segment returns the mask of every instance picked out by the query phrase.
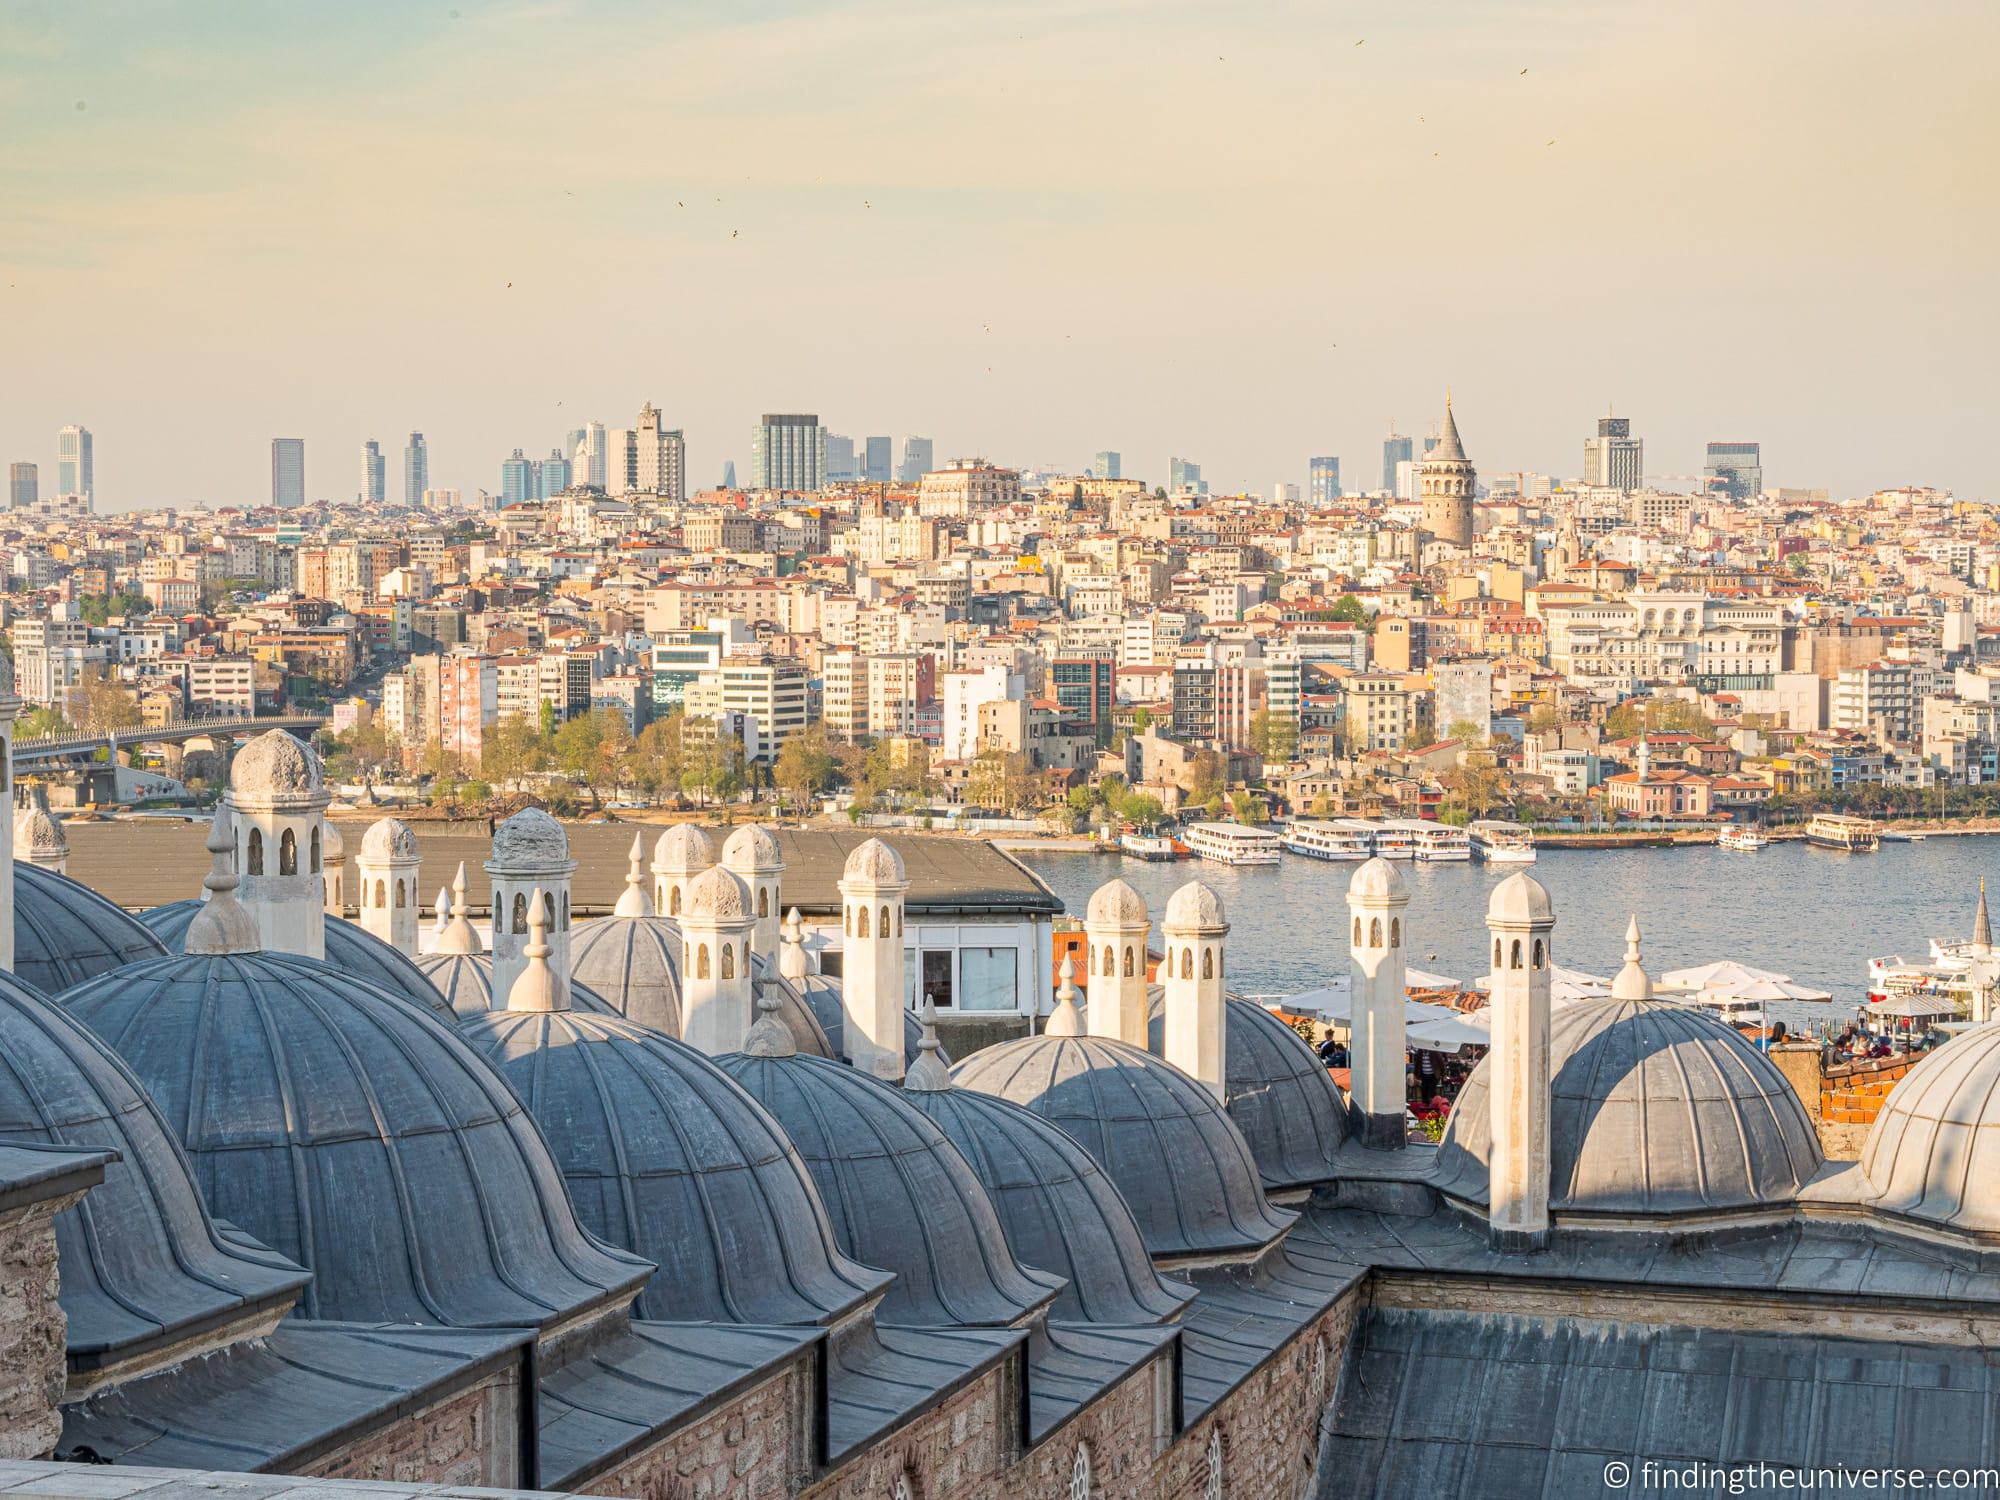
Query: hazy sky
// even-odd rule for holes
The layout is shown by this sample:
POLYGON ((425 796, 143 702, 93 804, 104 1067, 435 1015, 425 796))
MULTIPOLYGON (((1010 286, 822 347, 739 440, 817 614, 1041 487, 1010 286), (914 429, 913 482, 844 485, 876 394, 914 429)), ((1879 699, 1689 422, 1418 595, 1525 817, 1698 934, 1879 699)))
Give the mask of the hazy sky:
POLYGON ((1609 403, 1635 420, 1652 474, 1694 473, 1708 437, 1761 439, 1768 482, 1856 492, 1907 481, 1995 499, 1999 5, 1833 0, 1387 0, 1374 4, 1051 0, 877 0, 873 3, 205 3, 8 0, 0 10, 0 459, 36 459, 52 487, 56 427, 79 420, 95 432, 100 506, 267 499, 270 436, 304 436, 311 494, 352 496, 364 438, 383 441, 396 498, 404 433, 428 433, 434 485, 494 488, 512 447, 540 454, 588 417, 623 426, 649 397, 687 434, 694 483, 746 462, 758 412, 808 410, 842 433, 934 434, 939 452, 1080 467, 1102 446, 1123 451, 1127 473, 1163 482, 1169 452, 1196 458, 1218 488, 1304 480, 1308 454, 1338 452, 1350 485, 1377 482, 1383 430, 1426 431, 1450 386, 1467 448, 1482 470, 1578 471, 1582 440, 1609 403))

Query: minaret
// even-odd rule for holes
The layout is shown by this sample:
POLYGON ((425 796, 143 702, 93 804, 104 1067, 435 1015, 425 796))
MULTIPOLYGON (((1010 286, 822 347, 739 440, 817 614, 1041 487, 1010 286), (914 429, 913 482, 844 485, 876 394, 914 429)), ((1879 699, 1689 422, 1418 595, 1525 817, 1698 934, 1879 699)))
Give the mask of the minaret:
POLYGON ((740 1051, 753 1020, 753 991, 750 966, 750 941, 754 925, 749 889, 735 873, 717 864, 695 877, 687 886, 679 921, 683 944, 681 975, 681 1040, 710 1057, 740 1051))
POLYGON ((242 903, 256 921, 264 949, 321 959, 325 956, 325 902, 322 821, 329 800, 319 756, 311 747, 284 730, 271 730, 251 741, 234 758, 225 800, 231 810, 237 838, 237 862, 242 903))
POLYGON ((1492 1245, 1499 1250, 1536 1250, 1546 1245, 1550 1227, 1550 1118, 1552 1113, 1550 1043, 1553 908, 1543 887, 1524 872, 1516 872, 1494 888, 1487 916, 1493 958, 1489 1004, 1492 1041, 1488 1060, 1491 1128, 1489 1232, 1492 1245))
POLYGON ((1374 1149, 1395 1150, 1407 1145, 1407 960, 1405 914, 1411 897, 1394 864, 1378 856, 1365 862, 1351 879, 1346 898, 1350 913, 1350 969, 1352 1014, 1351 1093, 1361 1143, 1374 1149))
POLYGON ((654 878, 653 902, 657 915, 678 917, 687 884, 696 875, 715 864, 717 857, 713 842, 701 828, 692 824, 676 824, 665 832, 657 842, 652 867, 654 878))
POLYGON ((1226 1097, 1226 1037, 1223 941, 1229 930, 1220 899, 1207 885, 1193 880, 1172 894, 1163 916, 1164 1059, 1206 1086, 1220 1103, 1226 1097))
POLYGON ((45 790, 39 783, 32 787, 30 805, 15 816, 13 835, 13 858, 59 874, 65 874, 69 852, 66 835, 60 822, 55 819, 49 807, 45 790))
POLYGON ((1474 497, 1476 493, 1476 471, 1464 452, 1448 393, 1443 426, 1438 443, 1429 453, 1422 456, 1416 469, 1422 510, 1422 530, 1438 541, 1464 549, 1471 549, 1474 533, 1474 497))
POLYGON ((1077 1003, 1077 991, 1074 984, 1075 968, 1072 955, 1065 954, 1059 970, 1060 985, 1057 992, 1056 1003, 1044 1026, 1044 1036, 1079 1036, 1084 1034, 1084 1022, 1077 1003))
MULTIPOLYGON (((7 800, 0 805, 11 805, 15 782, 12 753, 15 722, 23 706, 15 691, 12 657, 0 658, 0 796, 7 800)), ((12 972, 15 960, 15 901, 12 841, 5 841, 5 850, 0 852, 0 927, 0 968, 12 972)))
POLYGON ((527 963, 528 912, 531 896, 542 901, 547 929, 548 961, 566 1005, 569 993, 570 882, 577 863, 570 857, 567 836, 559 822, 541 809, 529 807, 502 822, 495 831, 491 856, 484 866, 492 885, 493 916, 491 930, 492 992, 496 999, 509 994, 527 963))
POLYGON ((460 861, 449 895, 441 890, 439 896, 439 913, 446 918, 433 952, 440 955, 474 955, 482 951, 478 935, 469 918, 467 904, 465 863, 460 861))
POLYGON ((369 827, 356 858, 360 927, 406 955, 415 956, 417 949, 420 856, 416 836, 408 826, 395 818, 383 818, 369 827))
POLYGON ((781 913, 780 896, 781 878, 785 867, 778 841, 768 830, 755 824, 736 829, 724 842, 720 861, 742 879, 752 893, 755 924, 752 940, 753 951, 768 962, 776 957, 781 913))
POLYGON ((569 1010, 567 987, 559 982, 549 963, 551 948, 548 939, 546 903, 541 899, 544 893, 536 890, 527 905, 528 938, 522 949, 523 965, 507 993, 505 1007, 508 1011, 549 1013, 569 1010))
POLYGON ((1644 1002, 1653 1000, 1653 985, 1641 963, 1641 930, 1634 912, 1629 919, 1626 935, 1626 949, 1623 966, 1613 980, 1610 993, 1612 999, 1627 1002, 1644 1002))
POLYGON ((1979 883, 1979 892, 1971 944, 1969 975, 1971 982, 1971 1021, 1984 1023, 1993 1019, 1996 1011, 1995 996, 1996 978, 2000 978, 2000 967, 1994 960, 1992 933, 1986 898, 1985 882, 1983 876, 1979 883))
POLYGON ((1150 923, 1145 901, 1128 883, 1116 878, 1099 888, 1089 900, 1085 923, 1089 1001, 1086 1022, 1089 1035, 1127 1042, 1143 1049, 1148 1045, 1149 1011, 1147 976, 1147 945, 1150 923))
POLYGON ((778 956, 778 970, 780 977, 795 984, 804 981, 809 970, 804 943, 804 930, 801 916, 796 907, 787 914, 782 928, 778 956))
POLYGON ((333 822, 323 819, 321 827, 323 840, 322 855, 325 915, 344 919, 347 895, 346 882, 347 863, 343 837, 333 822))
POLYGON ((843 1051, 856 1068, 887 1081, 900 1081, 904 1072, 904 1025, 905 967, 903 917, 907 878, 902 858, 879 838, 870 838, 849 853, 839 885, 843 901, 842 998, 844 1015, 843 1051))

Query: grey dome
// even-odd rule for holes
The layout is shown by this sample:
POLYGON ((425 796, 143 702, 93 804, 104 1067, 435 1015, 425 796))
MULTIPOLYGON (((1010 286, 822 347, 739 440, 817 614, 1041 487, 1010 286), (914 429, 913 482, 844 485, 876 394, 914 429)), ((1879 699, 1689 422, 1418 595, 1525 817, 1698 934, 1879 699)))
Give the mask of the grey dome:
POLYGON ((39 866, 19 862, 14 867, 16 926, 15 976, 43 994, 52 995, 99 974, 167 952, 163 944, 145 925, 80 882, 39 866))
POLYGON ((506 1081, 438 1017, 329 966, 292 955, 254 952, 160 958, 106 975, 67 993, 61 1003, 122 1055, 182 1139, 210 1207, 315 1273, 298 1306, 307 1317, 366 1322, 410 1321, 451 1326, 538 1326, 577 1315, 642 1285, 652 1267, 597 1243, 579 1227, 548 1146, 506 1081))
POLYGON ((1054 1123, 1081 1143, 1106 1171, 1131 1209, 1154 1258, 1246 1253, 1262 1249, 1284 1234, 1296 1216, 1267 1202, 1256 1163, 1243 1137, 1205 1086, 1141 1048, 1101 1037, 1044 1035, 1004 1043, 975 1053, 952 1068, 954 1083, 1018 1103, 1054 1123))
POLYGON ((582 983, 604 998, 611 1009, 657 1031, 678 1037, 681 1030, 681 975, 682 939, 678 926, 667 917, 610 917, 579 924, 571 931, 570 968, 573 983, 582 983))
POLYGON ((1995 1127, 2000 1125, 2000 1023, 1987 1023, 1960 1035, 1925 1057, 1895 1085, 1869 1132, 1861 1163, 1865 1202, 1884 1212, 1982 1236, 2000 1231, 2000 1157, 1995 1150, 1995 1127))
POLYGON ((419 850, 416 836, 406 823, 394 818, 383 818, 372 824, 365 832, 359 857, 367 862, 382 863, 419 859, 419 850))
POLYGON ((925 1326, 1014 1326, 1044 1307, 1060 1288, 1053 1279, 1017 1263, 992 1203, 976 1174, 942 1132, 900 1090, 834 1061, 809 1056, 769 1057, 732 1053, 718 1063, 779 1121, 813 1174, 842 1250, 859 1261, 897 1273, 877 1311, 881 1323, 925 1326))
POLYGON ((55 1219, 60 1267, 59 1300, 68 1321, 68 1347, 73 1368, 107 1365, 146 1346, 181 1340, 290 1302, 309 1275, 271 1252, 221 1236, 204 1205, 187 1162, 166 1122, 125 1064, 83 1025, 9 976, 0 972, 0 1139, 115 1151, 101 1184, 55 1219))
POLYGON ((229 785, 231 800, 238 805, 302 804, 315 799, 325 801, 323 769, 319 755, 309 744, 283 729, 272 729, 250 741, 235 755, 230 766, 229 785))
MULTIPOLYGON (((493 963, 491 954, 483 951, 475 954, 431 953, 422 955, 413 962, 420 976, 441 995, 447 1009, 439 1014, 456 1025, 497 1008, 505 1010, 506 996, 496 1008, 493 995, 493 963)), ((601 1014, 615 1013, 615 1008, 593 989, 572 979, 569 994, 574 1009, 601 1014)))
POLYGON ((998 1213, 1014 1255, 1024 1263, 1067 1280, 1051 1311, 1053 1316, 1121 1326, 1163 1321, 1176 1315, 1194 1293, 1186 1284, 1165 1282, 1155 1270, 1132 1212, 1095 1160, 1076 1141, 1034 1113, 1008 1101, 969 1089, 907 1090, 905 1097, 943 1131, 978 1175, 998 1213))
MULTIPOLYGON (((325 962, 345 974, 381 988, 451 1021, 450 1004, 441 990, 410 957, 357 924, 340 918, 325 920, 325 962)), ((184 953, 187 928, 205 903, 199 898, 189 898, 151 908, 139 915, 138 920, 159 939, 168 953, 184 953)))
MULTIPOLYGON (((1335 1156, 1348 1134, 1345 1107, 1322 1061, 1287 1024, 1256 1002, 1230 998, 1225 1008, 1225 1108, 1250 1148, 1267 1191, 1286 1191, 1329 1181, 1335 1177, 1335 1156)), ((1152 985, 1149 1048, 1158 1055, 1164 1048, 1164 988, 1152 985)))
POLYGON ((489 859, 486 864, 487 871, 530 872, 563 867, 570 861, 569 840, 560 822, 540 807, 528 806, 503 821, 494 830, 489 859))
MULTIPOLYGON (((1551 1023, 1551 1208, 1554 1212, 1621 1216, 1749 1210, 1791 1202, 1823 1162, 1815 1133, 1792 1086, 1766 1057, 1721 1020, 1687 1006, 1608 1000, 1582 1000, 1555 1011, 1551 1023)), ((1453 1196, 1483 1205, 1487 1202, 1491 1143, 1489 1052, 1461 1091, 1438 1152, 1434 1183, 1453 1196)))
MULTIPOLYGON (((843 1056, 845 1014, 839 983, 824 976, 811 973, 803 982, 787 981, 787 986, 798 993, 823 1039, 825 1051, 808 1047, 802 1039, 798 1044, 802 1049, 835 1059, 843 1056)), ((919 1055, 922 1038, 922 1024, 914 1012, 904 1007, 905 1067, 912 1065, 919 1055)), ((785 1016, 796 1037, 800 1029, 790 1016, 785 1016)), ((948 1066, 952 1060, 942 1047, 939 1056, 948 1066)))
POLYGON ((888 1278, 843 1256, 809 1172, 776 1122, 717 1066, 694 1049, 623 1017, 564 1012, 495 1011, 466 1021, 461 1033, 505 1075, 546 1132, 581 1222, 605 1242, 631 1250, 660 1267, 638 1299, 637 1312, 646 1319, 782 1325, 834 1322, 881 1289, 888 1278))

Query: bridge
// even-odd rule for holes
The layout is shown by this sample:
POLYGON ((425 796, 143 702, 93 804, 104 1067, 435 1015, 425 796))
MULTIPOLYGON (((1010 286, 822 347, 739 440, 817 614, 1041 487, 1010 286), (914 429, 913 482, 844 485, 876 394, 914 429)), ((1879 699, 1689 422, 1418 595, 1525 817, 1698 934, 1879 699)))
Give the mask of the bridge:
POLYGON ((114 761, 120 748, 209 737, 236 737, 281 728, 306 737, 326 724, 324 716, 298 715, 253 718, 233 715, 188 719, 157 727, 136 726, 110 731, 73 730, 49 736, 17 739, 12 746, 15 765, 77 759, 96 759, 101 751, 114 761))

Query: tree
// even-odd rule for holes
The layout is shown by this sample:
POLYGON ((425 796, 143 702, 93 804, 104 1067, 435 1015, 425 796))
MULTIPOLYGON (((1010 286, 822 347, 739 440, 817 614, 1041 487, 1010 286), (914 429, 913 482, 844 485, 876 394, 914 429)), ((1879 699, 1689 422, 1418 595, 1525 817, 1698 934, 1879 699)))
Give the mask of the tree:
POLYGON ((1650 732, 1684 732, 1704 736, 1713 735, 1715 726, 1694 704, 1680 698, 1636 698, 1619 705, 1606 717, 1603 736, 1610 740, 1626 739, 1650 732))
POLYGON ((329 767, 337 776, 364 781, 382 767, 396 759, 399 747, 384 725, 377 720, 366 724, 358 724, 351 729, 330 739, 329 767))
POLYGON ((65 732, 71 727, 57 708, 42 706, 26 711, 18 721, 17 737, 24 740, 44 738, 65 732))
POLYGON ((1552 705, 1543 705, 1536 708, 1531 714, 1527 722, 1527 731, 1534 733, 1541 733, 1559 728, 1565 721, 1562 712, 1552 705))
POLYGON ((516 789, 525 778, 544 772, 548 767, 549 754, 537 724, 520 715, 510 715, 497 723, 482 738, 481 771, 486 777, 499 783, 503 788, 516 789))
POLYGON ((593 811, 602 807, 602 791, 617 788, 633 740, 623 714, 614 708, 603 708, 582 714, 565 722, 555 735, 552 753, 557 768, 572 782, 582 784, 591 796, 593 811))
POLYGON ((1283 714, 1274 714, 1267 707, 1253 711, 1248 726, 1249 747, 1266 762, 1286 762, 1296 757, 1298 743, 1298 729, 1296 723, 1283 714))
POLYGON ((112 595, 88 596, 78 601, 79 614, 89 625, 103 627, 112 615, 133 616, 143 615, 152 611, 152 605, 143 594, 122 591, 112 595))
POLYGON ((1127 796, 1119 809, 1123 817, 1142 830, 1156 827, 1165 814, 1160 801, 1147 793, 1127 796))
POLYGON ((677 709, 666 718, 650 724, 639 735, 628 758, 628 776, 635 786, 655 800, 665 793, 678 794, 685 765, 684 738, 685 716, 677 709))
POLYGON ((1203 749, 1196 752, 1189 760, 1187 794, 1189 800, 1200 804, 1219 803, 1223 791, 1226 767, 1222 756, 1214 750, 1203 749))
POLYGON ((99 667, 85 670, 76 686, 65 695, 65 717, 78 729, 98 733, 134 727, 142 722, 142 715, 134 695, 116 682, 106 678, 99 667))
POLYGON ((1260 825, 1267 821, 1268 813, 1263 800, 1245 789, 1239 789, 1229 798, 1232 811, 1238 823, 1253 826, 1260 825))
POLYGON ((775 780, 785 799, 801 807, 809 806, 832 782, 835 765, 823 725, 815 723, 789 738, 779 755, 775 767, 775 780))
POLYGON ((1499 798, 1501 779, 1499 770, 1488 754, 1468 755, 1462 764, 1444 775, 1442 780, 1446 790, 1446 809, 1459 815, 1454 821, 1471 821, 1486 817, 1499 798))
POLYGON ((1371 630, 1373 617, 1362 601, 1352 594, 1342 594, 1330 611, 1332 620, 1344 622, 1371 630))
POLYGON ((1143 735, 1153 722, 1152 712, 1147 708, 1142 706, 1134 710, 1132 722, 1132 732, 1136 735, 1143 735))

